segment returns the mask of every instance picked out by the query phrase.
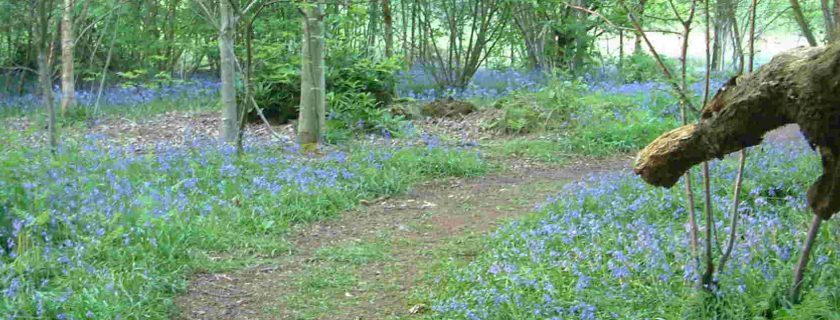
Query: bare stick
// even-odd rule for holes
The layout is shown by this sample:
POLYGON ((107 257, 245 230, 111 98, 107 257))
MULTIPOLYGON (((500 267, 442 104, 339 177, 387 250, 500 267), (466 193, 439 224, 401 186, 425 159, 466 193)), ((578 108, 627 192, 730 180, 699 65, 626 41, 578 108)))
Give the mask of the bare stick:
POLYGON ((98 113, 99 109, 99 103, 103 92, 107 74, 110 63, 111 62, 112 54, 116 39, 119 26, 119 13, 115 17, 114 28, 105 64, 103 68, 102 78, 101 78, 96 98, 94 104, 93 112, 94 116, 98 113))
MULTIPOLYGON (((742 186, 743 177, 743 173, 745 166, 747 154, 746 148, 740 152, 738 172, 735 183, 733 195, 733 207, 730 225, 730 231, 728 243, 725 251, 719 262, 719 271, 723 271, 733 249, 736 236, 737 225, 739 216, 739 211, 738 213, 740 199, 739 198, 742 186)), ((750 22, 749 45, 749 55, 747 71, 750 75, 753 70, 754 48, 755 26, 755 15, 757 0, 753 0, 750 9, 750 22)), ((741 62, 741 70, 745 66, 741 62)))
POLYGON ((634 15, 627 10, 623 0, 621 3, 628 12, 628 16, 631 22, 634 26, 638 35, 642 37, 655 59, 669 83, 677 94, 679 95, 681 100, 685 103, 688 108, 696 112, 700 111, 691 103, 690 99, 675 81, 670 70, 664 63, 662 59, 648 38, 646 34, 637 20, 634 15))
POLYGON ((754 48, 755 36, 755 32, 757 4, 757 0, 752 0, 752 7, 750 19, 750 27, 749 50, 748 65, 747 70, 750 75, 753 71, 755 52, 754 48))
MULTIPOLYGON (((705 212, 705 262, 706 266, 704 275, 701 279, 704 289, 708 290, 712 290, 713 278, 715 270, 712 254, 712 229, 714 226, 714 220, 712 216, 712 211, 709 169, 708 161, 703 161, 703 178, 705 202, 704 206, 705 212)), ((710 50, 709 5, 708 0, 705 0, 705 19, 706 31, 705 35, 706 57, 706 67, 704 91, 703 101, 703 105, 706 105, 709 95, 710 85, 711 67, 710 63, 711 57, 710 50)))
POLYGON ((803 247, 799 261, 794 272, 794 278, 793 285, 790 291, 790 298, 793 303, 798 303, 805 271, 809 261, 810 253, 819 231, 823 219, 817 215, 814 215, 810 228, 808 232, 806 241, 803 247))
POLYGON ((619 26, 614 23, 602 14, 596 11, 576 5, 571 4, 567 2, 562 3, 567 7, 573 9, 594 15, 598 17, 608 25, 618 30, 633 30, 632 28, 628 28, 619 26))
POLYGON ((729 258, 733 249, 736 236, 737 224, 738 223, 740 198, 739 198, 742 187, 743 175, 747 156, 746 149, 745 149, 740 152, 738 171, 733 192, 733 206, 731 216, 729 239, 725 250, 719 262, 719 269, 722 273, 729 258))
MULTIPOLYGON (((687 53, 689 42, 689 37, 691 29, 691 25, 694 19, 697 0, 692 0, 689 14, 687 18, 683 19, 671 1, 669 3, 674 11, 674 13, 680 21, 683 27, 683 31, 682 35, 683 39, 680 56, 681 68, 681 89, 685 91, 688 87, 687 82, 687 53)), ((698 234, 698 227, 696 217, 695 199, 692 184, 690 169, 685 175, 685 184, 686 188, 687 204, 689 215, 689 237, 692 254, 696 261, 699 266, 698 245, 699 247, 698 234)), ((681 115, 683 126, 688 124, 688 111, 685 103, 681 101, 681 115)))

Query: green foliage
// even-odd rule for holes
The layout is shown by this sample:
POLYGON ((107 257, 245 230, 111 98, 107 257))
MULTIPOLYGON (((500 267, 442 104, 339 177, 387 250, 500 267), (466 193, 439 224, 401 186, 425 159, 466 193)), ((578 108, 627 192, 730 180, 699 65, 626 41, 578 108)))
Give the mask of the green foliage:
POLYGON ((542 128, 542 120, 541 110, 531 105, 516 105, 505 108, 503 117, 500 123, 502 128, 507 132, 517 134, 534 132, 541 128, 542 128))
POLYGON ((494 107, 504 110, 503 116, 489 126, 512 134, 539 133, 545 136, 538 139, 515 139, 492 147, 494 153, 527 157, 547 161, 559 161, 570 155, 604 156, 618 152, 629 152, 639 148, 677 124, 674 109, 676 101, 668 94, 654 90, 632 90, 624 92, 619 88, 612 91, 594 91, 579 83, 567 81, 552 81, 550 85, 536 92, 523 91, 498 101, 494 107))
MULTIPOLYGON (((351 129, 356 128, 395 131, 399 126, 400 119, 389 114, 386 107, 393 99, 390 86, 395 82, 395 73, 400 67, 397 61, 387 59, 374 61, 352 52, 332 53, 327 59, 326 83, 327 87, 327 108, 331 113, 334 121, 329 127, 334 128, 351 129), (356 126, 361 121, 364 125, 356 126)), ((264 65, 257 71, 255 82, 255 99, 265 110, 267 116, 283 122, 296 117, 298 105, 300 101, 300 60, 295 58, 291 63, 270 58, 286 48, 267 45, 258 50, 257 59, 263 59, 264 65)))
MULTIPOLYGON (((663 78, 662 71, 654 57, 644 53, 640 53, 631 55, 623 61, 621 72, 622 79, 625 83, 649 81, 663 78)), ((666 59, 666 63, 672 71, 676 71, 674 63, 668 59, 666 59)))
POLYGON ((393 116, 388 109, 384 108, 376 100, 370 92, 355 92, 349 91, 336 93, 332 92, 328 93, 327 98, 327 102, 330 107, 330 113, 328 119, 328 130, 357 130, 361 131, 376 130, 380 132, 384 132, 395 133, 400 131, 407 123, 402 116, 393 116))
POLYGON ((582 108, 578 109, 574 112, 570 131, 565 133, 563 139, 569 141, 573 153, 602 156, 617 152, 629 152, 637 150, 663 133, 678 125, 675 115, 675 102, 669 94, 644 92, 634 95, 612 94, 595 94, 584 97, 581 101, 582 108))
POLYGON ((556 129, 564 125, 572 112, 581 107, 581 92, 586 92, 586 87, 577 82, 554 80, 545 87, 535 92, 527 91, 522 91, 501 99, 495 103, 494 107, 504 111, 503 117, 490 124, 490 127, 514 134, 533 133, 548 129, 556 129))

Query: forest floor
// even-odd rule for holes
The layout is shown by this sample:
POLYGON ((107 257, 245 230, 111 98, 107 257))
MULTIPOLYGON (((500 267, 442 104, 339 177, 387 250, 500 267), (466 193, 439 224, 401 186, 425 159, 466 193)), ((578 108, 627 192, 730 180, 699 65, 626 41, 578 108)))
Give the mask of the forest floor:
MULTIPOLYGON (((429 311, 422 293, 434 286, 433 271, 443 260, 455 265, 467 263, 482 250, 480 238, 501 224, 533 212, 534 205, 557 193, 566 183, 582 179, 591 174, 629 169, 633 157, 629 155, 618 155, 607 158, 597 159, 580 157, 553 164, 535 163, 520 159, 495 159, 500 169, 486 176, 475 178, 451 178, 428 182, 415 186, 409 193, 394 197, 363 202, 358 208, 334 218, 314 223, 300 225, 287 237, 277 240, 289 242, 291 250, 263 260, 257 265, 225 272, 196 274, 190 279, 187 291, 176 300, 179 312, 175 318, 196 319, 395 319, 419 316, 429 311)), ((772 140, 791 140, 799 137, 796 126, 788 126, 770 134, 772 140)))
MULTIPOLYGON (((296 226, 287 236, 278 237, 277 241, 288 243, 291 251, 260 258, 259 262, 244 268, 213 273, 199 273, 191 276, 187 291, 178 298, 176 319, 392 319, 419 317, 428 312, 426 292, 436 284, 433 278, 436 269, 469 263, 482 249, 482 237, 503 223, 532 213, 535 204, 545 201, 547 196, 557 194, 566 183, 582 179, 592 174, 630 169, 633 156, 625 154, 602 158, 572 157, 556 163, 545 163, 514 157, 492 158, 495 170, 486 176, 474 178, 447 178, 415 185, 407 194, 363 202, 355 209, 330 219, 296 226)), ((143 119, 111 119, 86 125, 74 134, 98 134, 120 145, 133 145, 139 150, 151 148, 161 142, 177 145, 189 144, 191 139, 213 137, 218 133, 218 114, 214 112, 175 112, 143 119)), ((481 113, 464 119, 418 122, 421 131, 479 141, 498 140, 492 133, 479 130, 481 122, 494 115, 481 113)), ((789 140, 800 139, 796 126, 788 126, 772 134, 771 140, 789 140)), ((265 126, 251 123, 246 131, 258 140, 275 139, 265 126)), ((284 140, 292 141, 293 131, 291 124, 271 128, 284 140)), ((32 124, 22 120, 11 122, 14 127, 25 130, 32 124)))
POLYGON ((560 190, 563 185, 593 173, 629 168, 632 158, 626 155, 603 159, 580 159, 567 162, 563 165, 513 166, 503 172, 477 178, 440 180, 419 185, 407 194, 389 199, 380 199, 333 219, 302 226, 289 239, 294 251, 269 263, 224 273, 195 275, 191 280, 187 294, 177 300, 181 318, 192 319, 377 319, 399 318, 425 312, 427 307, 411 295, 420 287, 434 284, 425 274, 442 255, 467 262, 480 248, 475 240, 508 219, 528 214, 534 206, 560 190))

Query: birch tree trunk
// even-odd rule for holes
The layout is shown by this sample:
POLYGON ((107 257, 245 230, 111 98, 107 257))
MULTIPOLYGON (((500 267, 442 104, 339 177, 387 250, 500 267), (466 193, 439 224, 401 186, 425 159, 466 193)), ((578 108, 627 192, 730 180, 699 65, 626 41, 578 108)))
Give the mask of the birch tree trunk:
POLYGON ((61 29, 62 29, 61 51, 62 57, 62 87, 61 114, 64 115, 75 106, 75 91, 74 58, 74 52, 75 42, 73 28, 73 20, 74 0, 64 0, 64 6, 61 29))
POLYGON ((729 12, 732 6, 731 2, 727 0, 716 0, 715 2, 713 32, 714 35, 712 40, 711 57, 711 63, 712 71, 719 71, 723 69, 725 62, 725 57, 724 52, 726 44, 726 40, 730 34, 732 22, 729 12))
POLYGON ((236 99, 235 78, 235 67, 233 46, 234 42, 233 36, 235 19, 233 15, 233 11, 228 0, 220 0, 220 6, 221 22, 219 30, 219 37, 218 41, 220 53, 221 100, 223 111, 221 134, 222 140, 226 143, 236 143, 238 127, 238 111, 236 99))
POLYGON ((808 42, 810 46, 817 46, 816 40, 808 23, 805 18, 798 0, 790 0, 791 8, 795 19, 797 23, 800 27, 804 36, 808 42))
POLYGON ((317 145, 325 132, 325 76, 323 48, 324 44, 323 33, 323 4, 319 2, 315 4, 306 2, 301 10, 304 17, 303 22, 303 43, 301 53, 301 97, 297 138, 300 145, 317 145))

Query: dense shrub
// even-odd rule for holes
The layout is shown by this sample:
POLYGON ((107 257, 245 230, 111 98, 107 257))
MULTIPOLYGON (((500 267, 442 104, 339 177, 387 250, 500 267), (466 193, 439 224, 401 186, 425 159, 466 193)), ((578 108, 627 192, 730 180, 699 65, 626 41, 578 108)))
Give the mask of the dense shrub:
MULTIPOLYGON (((336 53, 327 57, 326 84, 328 93, 333 95, 330 102, 359 98, 367 99, 359 94, 365 94, 373 99, 373 104, 364 108, 384 109, 393 100, 391 87, 396 81, 395 75, 400 66, 396 60, 373 60, 364 57, 357 53, 340 54, 336 53)), ((269 47, 257 56, 262 62, 256 73, 255 84, 255 98, 265 112, 268 117, 280 122, 284 122, 297 117, 300 98, 300 63, 299 58, 289 61, 279 61, 269 58, 273 51, 269 47)), ((364 118, 368 115, 349 115, 349 117, 364 118)), ((332 103, 327 108, 332 109, 332 103)))
POLYGON ((327 102, 331 111, 327 117, 327 140, 334 142, 347 139, 353 131, 360 132, 373 131, 384 134, 400 133, 408 123, 402 115, 393 115, 389 109, 384 107, 371 93, 359 91, 348 91, 346 92, 331 92, 327 94, 327 102))
MULTIPOLYGON (((644 81, 649 81, 662 78, 662 71, 658 65, 654 57, 647 54, 640 53, 631 55, 623 62, 621 73, 624 82, 628 83, 644 81)), ((669 60, 665 62, 672 65, 669 60)))

